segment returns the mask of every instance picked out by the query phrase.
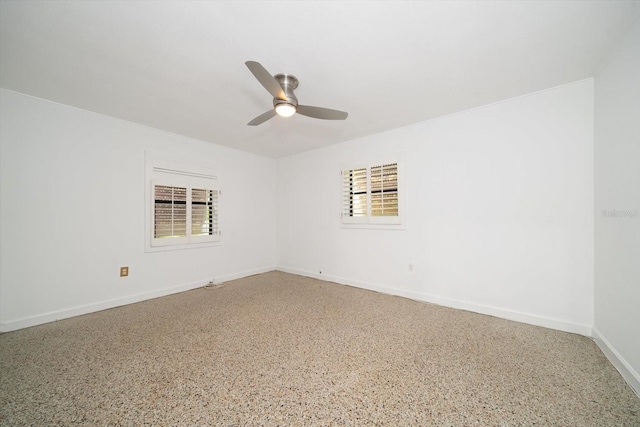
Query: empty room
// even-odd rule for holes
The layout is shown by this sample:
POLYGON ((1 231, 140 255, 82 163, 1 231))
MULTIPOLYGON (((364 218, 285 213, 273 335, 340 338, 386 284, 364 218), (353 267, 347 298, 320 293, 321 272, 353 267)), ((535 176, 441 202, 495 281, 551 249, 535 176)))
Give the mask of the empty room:
POLYGON ((0 426, 637 426, 640 421, 640 1, 0 1, 0 426))

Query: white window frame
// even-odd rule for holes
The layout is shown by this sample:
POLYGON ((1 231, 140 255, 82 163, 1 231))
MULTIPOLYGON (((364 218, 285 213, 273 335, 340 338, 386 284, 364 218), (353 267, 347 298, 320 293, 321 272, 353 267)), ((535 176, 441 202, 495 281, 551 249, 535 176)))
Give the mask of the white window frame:
POLYGON ((345 163, 341 164, 340 177, 340 215, 342 228, 358 228, 389 229, 404 230, 406 226, 405 221, 405 200, 406 196, 404 172, 404 159, 400 157, 387 158, 380 160, 374 160, 366 162, 361 162, 345 163), (373 216, 371 213, 372 208, 371 187, 371 169, 377 167, 392 164, 397 164, 397 178, 398 216, 373 216), (366 215, 362 216, 351 216, 345 215, 347 199, 344 178, 346 172, 362 169, 366 169, 366 215))
POLYGON ((192 161, 182 162, 155 157, 147 153, 146 157, 145 186, 146 201, 145 206, 145 251, 149 252, 206 247, 220 245, 222 240, 220 207, 222 194, 219 184, 216 169, 210 166, 198 164, 192 161), (186 200, 186 236, 157 238, 154 237, 155 219, 155 189, 156 185, 186 188, 187 195, 186 200), (215 192, 216 198, 213 209, 215 214, 213 235, 192 235, 192 189, 210 190, 215 192))

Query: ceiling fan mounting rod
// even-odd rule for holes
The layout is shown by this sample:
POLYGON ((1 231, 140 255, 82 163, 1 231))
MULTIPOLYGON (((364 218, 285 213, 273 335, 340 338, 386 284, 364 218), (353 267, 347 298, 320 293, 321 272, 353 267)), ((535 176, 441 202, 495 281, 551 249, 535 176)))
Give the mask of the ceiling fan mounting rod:
POLYGON ((277 73, 274 77, 278 82, 281 86, 287 85, 292 87, 291 88, 291 89, 295 89, 298 87, 299 83, 298 79, 294 76, 290 74, 282 73, 278 74, 277 73))
POLYGON ((298 79, 294 76, 289 74, 282 73, 274 76, 276 80, 282 88, 286 96, 286 100, 275 98, 273 100, 273 105, 276 106, 280 104, 285 103, 290 104, 296 107, 298 106, 298 102, 297 98, 294 93, 294 89, 298 87, 299 83, 298 79))

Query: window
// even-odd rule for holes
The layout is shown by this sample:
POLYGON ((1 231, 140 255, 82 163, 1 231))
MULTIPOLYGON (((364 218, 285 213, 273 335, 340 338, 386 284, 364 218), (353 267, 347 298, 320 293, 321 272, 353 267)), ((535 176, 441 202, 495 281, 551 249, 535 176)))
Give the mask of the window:
POLYGON ((187 188, 183 187, 175 187, 160 185, 154 185, 154 239, 167 238, 178 238, 187 236, 187 217, 187 188))
POLYGON ((153 188, 154 198, 153 239, 152 246, 161 246, 174 244, 197 243, 216 241, 219 235, 218 218, 218 190, 210 188, 173 187, 173 186, 154 184, 153 188))
POLYGON ((219 204, 221 192, 217 187, 217 177, 211 169, 157 160, 147 160, 147 178, 149 183, 148 236, 147 251, 185 248, 210 245, 219 242, 221 237, 219 204))
POLYGON ((348 224, 400 224, 399 185, 399 173, 398 162, 391 162, 366 166, 342 170, 342 222, 348 224))

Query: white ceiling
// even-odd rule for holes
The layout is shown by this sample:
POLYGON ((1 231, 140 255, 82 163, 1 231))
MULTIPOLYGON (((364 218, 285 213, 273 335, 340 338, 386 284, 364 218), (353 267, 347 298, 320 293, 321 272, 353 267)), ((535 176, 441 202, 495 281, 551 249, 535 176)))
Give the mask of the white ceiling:
POLYGON ((276 158, 298 153, 593 76, 608 50, 640 14, 639 1, 517 1, 343 2, 70 1, 0 1, 0 87, 249 152, 276 158), (288 119, 277 117, 255 128, 245 124, 271 107, 272 98, 243 64, 248 60, 257 60, 273 74, 284 72, 295 75, 301 81, 296 93, 300 103, 348 111, 347 121, 323 121, 297 115, 288 119))

